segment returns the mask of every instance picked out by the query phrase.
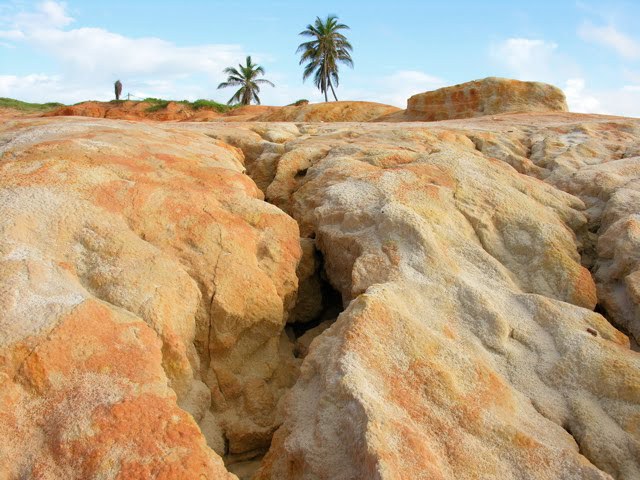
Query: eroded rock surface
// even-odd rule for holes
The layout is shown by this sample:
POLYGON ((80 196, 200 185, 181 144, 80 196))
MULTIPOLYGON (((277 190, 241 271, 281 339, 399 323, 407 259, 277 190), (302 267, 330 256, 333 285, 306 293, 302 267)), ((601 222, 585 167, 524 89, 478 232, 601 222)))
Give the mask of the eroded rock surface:
MULTIPOLYGON (((284 153, 270 162, 273 179, 266 189, 267 198, 297 219, 303 236, 313 237, 324 258, 327 275, 349 305, 339 319, 309 344, 300 379, 287 397, 284 420, 256 477, 261 479, 448 478, 594 478, 636 478, 640 473, 640 355, 629 349, 629 340, 594 310, 597 301, 596 286, 587 268, 597 235, 591 224, 597 215, 586 200, 567 193, 548 175, 533 175, 545 166, 527 148, 535 138, 577 156, 591 143, 634 153, 639 121, 561 114, 544 116, 508 116, 426 125, 386 125, 300 126, 300 137, 284 143, 284 153), (498 145, 523 145, 521 158, 497 154, 498 145), (554 138, 553 129, 561 129, 565 137, 554 138)), ((593 155, 582 164, 573 158, 573 170, 555 176, 576 182, 582 169, 607 160, 593 155)), ((610 181, 609 189, 633 184, 638 172, 627 165, 626 181, 610 181)), ((637 215, 637 207, 626 203, 625 215, 637 215)), ((549 150, 540 156, 560 164, 549 150)), ((634 256, 620 251, 621 259, 634 256)))
POLYGON ((147 125, 71 119, 19 120, 3 125, 0 135, 0 230, 0 284, 3 386, 0 426, 14 440, 0 447, 0 462, 11 478, 55 468, 73 478, 99 471, 105 478, 160 472, 168 478, 197 478, 193 471, 221 479, 227 473, 204 439, 244 478, 269 479, 635 479, 640 477, 640 354, 631 350, 629 339, 609 321, 634 336, 638 322, 638 247, 640 120, 550 113, 496 116, 425 124, 180 123, 147 125), (332 302, 317 294, 328 281, 335 290, 332 302), (71 404, 80 406, 74 418, 59 413, 71 404), (279 425, 265 459, 257 463, 279 425), (140 414, 145 419, 134 433, 131 429, 140 414), (345 311, 334 321, 337 301, 345 311), (168 461, 159 461, 158 451, 169 452, 168 461))
POLYGON ((520 172, 540 179, 578 197, 584 201, 589 230, 581 235, 583 263, 593 271, 597 287, 600 306, 614 323, 632 336, 637 344, 640 336, 640 122, 612 117, 601 117, 598 122, 586 116, 559 115, 555 117, 531 119, 514 116, 502 116, 496 121, 480 121, 470 124, 475 129, 468 134, 482 153, 506 161, 520 172))
POLYGON ((123 122, 53 119, 5 122, 1 127, 0 188, 0 376, 2 383, 0 409, 0 469, 4 478, 166 478, 222 478, 226 473, 218 456, 204 442, 221 454, 265 450, 277 425, 277 406, 282 393, 295 382, 298 367, 293 344, 282 331, 295 302, 297 287, 296 267, 301 254, 297 223, 262 199, 262 193, 245 174, 240 150, 201 134, 123 122))

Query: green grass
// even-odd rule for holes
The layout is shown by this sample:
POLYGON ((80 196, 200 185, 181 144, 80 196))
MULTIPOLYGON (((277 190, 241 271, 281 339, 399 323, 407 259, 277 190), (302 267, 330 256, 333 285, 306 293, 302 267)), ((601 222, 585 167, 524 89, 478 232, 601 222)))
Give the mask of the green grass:
POLYGON ((304 105, 309 103, 310 102, 306 99, 300 99, 286 106, 299 106, 304 105))
POLYGON ((151 105, 145 110, 148 112, 155 112, 166 108, 170 102, 180 103, 193 110, 208 109, 214 110, 221 113, 225 113, 241 105, 227 105, 211 100, 201 99, 191 102, 187 100, 177 101, 154 98, 150 97, 143 100, 145 102, 151 105))
POLYGON ((54 108, 64 106, 64 104, 55 102, 51 102, 42 104, 25 102, 9 98, 0 97, 0 108, 9 108, 25 112, 42 112, 54 109, 54 108))
POLYGON ((233 105, 222 104, 212 100, 200 99, 190 103, 189 104, 194 110, 198 110, 204 108, 212 109, 217 111, 221 113, 224 113, 229 111, 240 106, 239 104, 233 105))
MULTIPOLYGON (((54 109, 65 105, 61 103, 52 102, 41 104, 24 102, 13 99, 0 97, 0 108, 10 108, 25 112, 42 112, 54 109)), ((193 110, 208 109, 216 111, 221 113, 225 113, 240 106, 239 104, 233 105, 227 105, 212 100, 200 99, 193 102, 187 100, 175 101, 193 110)), ((165 109, 174 100, 166 100, 158 98, 149 97, 142 101, 150 105, 145 110, 150 113, 155 112, 165 109)), ((115 104, 122 104, 126 100, 112 100, 108 103, 115 104)), ((75 105, 77 105, 86 102, 80 102, 75 105)))
POLYGON ((156 112, 165 109, 168 105, 170 101, 150 97, 143 100, 145 103, 149 103, 150 105, 146 110, 146 112, 156 112))

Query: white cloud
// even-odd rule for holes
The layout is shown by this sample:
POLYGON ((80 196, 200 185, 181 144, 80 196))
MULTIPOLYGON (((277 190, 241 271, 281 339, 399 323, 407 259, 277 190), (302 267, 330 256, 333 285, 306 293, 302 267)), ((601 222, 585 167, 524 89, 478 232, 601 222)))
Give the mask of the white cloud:
POLYGON ((631 85, 625 86, 619 89, 591 90, 584 79, 580 78, 567 80, 564 90, 569 105, 570 111, 584 113, 594 113, 634 117, 640 117, 640 85, 631 85))
POLYGON ((588 81, 572 61, 561 53, 559 46, 555 43, 539 39, 511 38, 491 47, 489 53, 494 63, 502 68, 508 76, 523 80, 543 81, 562 87, 565 94, 570 111, 585 113, 596 113, 640 117, 640 93, 635 86, 635 75, 631 72, 627 72, 627 76, 632 80, 633 85, 624 86, 617 89, 602 89, 594 90, 589 88, 588 81))
POLYGON ((579 29, 578 33, 582 39, 603 45, 612 48, 621 56, 628 59, 636 59, 640 58, 640 42, 621 32, 612 25, 600 26, 596 26, 586 21, 579 29))
POLYGON ((499 44, 493 45, 490 50, 490 56, 496 62, 506 67, 513 75, 522 80, 543 80, 549 78, 553 73, 553 66, 556 61, 557 44, 538 39, 518 38, 510 38, 499 44))
POLYGON ((419 71, 405 70, 401 70, 384 77, 377 84, 377 92, 373 93, 372 100, 404 108, 406 108, 407 100, 410 96, 446 86, 446 82, 441 78, 419 71))
POLYGON ((587 93, 586 88, 586 81, 582 78, 574 78, 566 81, 564 91, 570 111, 585 113, 594 113, 599 112, 602 110, 600 102, 597 98, 587 93))
POLYGON ((67 15, 65 3, 47 0, 39 3, 34 11, 28 12, 19 12, 13 19, 13 23, 17 28, 32 29, 39 29, 60 28, 68 25, 73 22, 73 18, 67 15))
POLYGON ((18 40, 24 39, 24 35, 22 31, 13 29, 15 30, 10 30, 0 31, 0 38, 13 41, 18 40))
MULTIPOLYGON (((85 28, 65 29, 74 21, 67 13, 65 4, 53 1, 44 1, 33 11, 16 13, 8 20, 9 28, 0 31, 0 38, 27 44, 47 54, 59 63, 62 75, 48 77, 47 85, 52 95, 57 94, 56 100, 79 101, 88 98, 110 98, 112 83, 119 77, 124 84, 126 92, 143 91, 149 95, 172 94, 179 92, 179 98, 189 98, 193 95, 210 97, 218 82, 223 80, 222 70, 227 66, 243 60, 245 55, 240 45, 212 44, 189 46, 178 46, 171 42, 155 37, 131 38, 99 28, 85 28), (152 82, 160 77, 163 81, 162 87, 152 82)), ((41 97, 43 76, 29 75, 20 82, 4 80, 5 95, 30 99, 41 97), (10 92, 5 91, 10 84, 10 92)))

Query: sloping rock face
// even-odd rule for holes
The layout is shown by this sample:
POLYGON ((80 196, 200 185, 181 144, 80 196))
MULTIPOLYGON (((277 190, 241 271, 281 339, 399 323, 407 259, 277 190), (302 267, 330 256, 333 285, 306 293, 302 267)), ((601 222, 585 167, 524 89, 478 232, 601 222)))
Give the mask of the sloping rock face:
POLYGON ((262 200, 262 193, 245 174, 240 150, 201 134, 123 122, 71 119, 37 119, 3 123, 0 132, 0 412, 0 478, 229 478, 218 455, 249 452, 266 448, 277 425, 276 411, 281 394, 294 383, 299 365, 293 354, 293 344, 283 332, 288 313, 294 306, 297 287, 296 267, 301 255, 297 225, 290 217, 262 200))
POLYGON ((510 79, 491 77, 483 79, 465 83, 415 95, 408 99, 406 111, 379 118, 377 121, 434 121, 452 119, 467 118, 513 112, 560 112, 568 110, 565 97, 562 91, 558 88, 548 84, 537 82, 526 82, 510 79))
MULTIPOLYGON (((284 419, 256 479, 294 479, 421 478, 636 479, 640 474, 640 355, 629 348, 629 339, 593 310, 598 300, 594 282, 585 265, 634 262, 632 221, 639 213, 627 189, 635 184, 640 121, 563 114, 517 116, 395 127, 388 125, 299 126, 300 137, 284 142, 282 156, 268 159, 271 181, 266 188, 266 198, 297 218, 303 237, 313 238, 323 255, 328 278, 342 294, 346 308, 336 322, 311 342, 299 379, 287 397, 284 419), (614 211, 629 233, 616 238, 621 244, 604 249, 594 249, 614 223, 614 211), (608 195, 580 189, 595 188, 591 170, 597 165, 609 173, 598 189, 607 189, 608 195), (615 208, 596 204, 610 197, 624 197, 615 208), (556 172, 582 199, 563 191, 556 172), (620 167, 615 169, 604 152, 616 152, 620 167)), ((262 140, 262 154, 253 152, 255 170, 270 147, 262 140)), ((216 132, 207 125, 208 134, 234 140, 227 129, 216 132)), ((625 301, 638 308, 630 289, 625 301)))
POLYGON ((469 133, 477 148, 486 155, 505 161, 522 173, 536 177, 582 199, 585 203, 588 231, 582 236, 583 250, 583 263, 593 271, 598 291, 599 306, 615 324, 632 337, 637 345, 640 341, 640 248, 640 144, 640 122, 603 117, 597 122, 590 121, 588 116, 576 117, 566 116, 533 119, 516 116, 500 117, 499 121, 484 121, 472 124, 475 131, 469 133), (576 123, 567 124, 567 120, 574 118, 576 123))

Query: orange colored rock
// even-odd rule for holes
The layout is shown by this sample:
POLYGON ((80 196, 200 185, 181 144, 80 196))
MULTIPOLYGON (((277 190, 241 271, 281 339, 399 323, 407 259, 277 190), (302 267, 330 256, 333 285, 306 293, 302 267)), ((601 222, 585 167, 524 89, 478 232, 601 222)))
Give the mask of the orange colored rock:
POLYGON ((81 116, 88 117, 133 120, 178 121, 206 121, 218 118, 221 114, 210 109, 201 109, 195 110, 179 102, 169 102, 165 108, 155 109, 152 103, 133 101, 111 102, 97 102, 89 101, 70 106, 61 107, 41 115, 46 117, 57 116, 81 116))
POLYGON ((220 460, 204 441, 221 454, 265 450, 279 421, 277 417, 279 399, 297 378, 298 361, 293 356, 293 345, 283 331, 297 292, 296 267, 301 254, 297 224, 280 210, 262 201, 262 193, 245 174, 241 150, 198 133, 120 121, 54 118, 7 121, 0 128, 4 142, 0 151, 0 332, 2 393, 11 397, 1 403, 0 473, 19 471, 39 479, 41 463, 62 465, 68 473, 58 478, 87 478, 104 474, 106 478, 144 478, 148 470, 172 478, 197 478, 200 473, 216 479, 220 460), (112 401, 103 401, 98 390, 75 395, 76 384, 87 375, 105 375, 104 389, 119 388, 112 401), (73 445, 52 438, 52 446, 45 445, 50 432, 55 432, 67 411, 77 413, 65 420, 82 422, 82 428, 69 427, 73 445), (52 344, 52 338, 75 313, 80 316, 60 342, 52 344), (92 324, 93 313, 80 314, 85 305, 101 305, 100 325, 92 324), (120 332, 115 326, 125 321, 134 326, 120 332), (69 460, 78 456, 87 459, 87 465, 69 460), (137 427, 135 415, 147 422, 137 427), (38 418, 27 413, 37 407, 38 418))
POLYGON ((166 108, 155 110, 152 104, 144 102, 125 101, 121 102, 85 102, 72 106, 62 107, 46 114, 43 116, 85 116, 89 117, 134 120, 179 121, 206 121, 239 122, 251 121, 262 122, 348 122, 353 121, 364 122, 372 120, 401 110, 396 107, 372 102, 362 102, 344 101, 281 107, 252 105, 235 108, 223 114, 207 109, 194 110, 178 102, 169 102, 166 108))
MULTIPOLYGON (((177 406, 174 392, 169 388, 162 366, 162 345, 154 331, 141 319, 126 311, 92 298, 78 283, 59 283, 58 292, 51 291, 57 279, 43 277, 44 273, 35 260, 16 261, 4 263, 4 281, 9 267, 20 286, 21 276, 28 271, 39 276, 32 277, 32 292, 26 289, 16 292, 24 302, 37 301, 41 304, 33 323, 41 323, 42 330, 18 337, 9 325, 9 339, 4 335, 0 360, 0 433, 3 440, 0 449, 0 473, 3 478, 51 479, 56 478, 157 478, 172 479, 195 478, 231 479, 236 477, 227 473, 220 459, 208 447, 193 418, 177 406)), ((13 313, 4 293, 3 321, 13 313)))
POLYGON ((560 89, 551 85, 538 82, 525 82, 516 80, 491 77, 483 79, 465 83, 415 95, 408 99, 406 111, 379 118, 377 121, 434 121, 451 119, 468 118, 505 113, 522 112, 559 112, 568 110, 564 94, 560 89))

